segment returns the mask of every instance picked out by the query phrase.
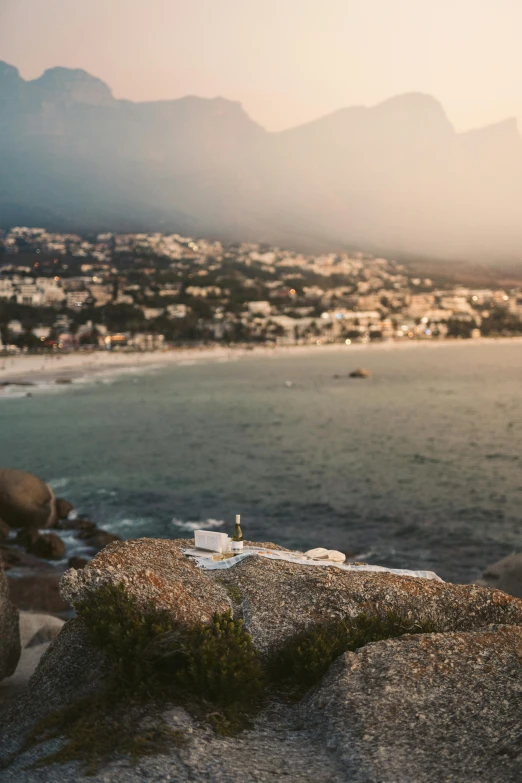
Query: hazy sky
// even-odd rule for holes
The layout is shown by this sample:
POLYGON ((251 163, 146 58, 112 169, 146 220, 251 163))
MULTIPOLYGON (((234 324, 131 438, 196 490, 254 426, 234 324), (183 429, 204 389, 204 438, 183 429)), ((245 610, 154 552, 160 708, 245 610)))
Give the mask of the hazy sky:
POLYGON ((456 129, 467 129, 515 115, 522 122, 522 0, 183 0, 0 0, 0 58, 18 67, 24 79, 36 78, 45 69, 56 65, 82 68, 108 82, 117 98, 148 100, 175 98, 188 94, 210 97, 218 95, 240 101, 250 116, 272 131, 298 124, 348 105, 372 104, 404 91, 419 91, 431 93, 443 103, 456 129))

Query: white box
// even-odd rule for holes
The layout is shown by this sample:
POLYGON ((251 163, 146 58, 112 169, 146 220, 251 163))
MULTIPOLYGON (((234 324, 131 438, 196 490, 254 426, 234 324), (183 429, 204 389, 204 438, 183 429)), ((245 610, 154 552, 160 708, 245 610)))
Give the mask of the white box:
POLYGON ((196 548, 222 553, 229 551, 230 545, 230 539, 228 534, 210 531, 196 530, 195 533, 195 544, 196 548))

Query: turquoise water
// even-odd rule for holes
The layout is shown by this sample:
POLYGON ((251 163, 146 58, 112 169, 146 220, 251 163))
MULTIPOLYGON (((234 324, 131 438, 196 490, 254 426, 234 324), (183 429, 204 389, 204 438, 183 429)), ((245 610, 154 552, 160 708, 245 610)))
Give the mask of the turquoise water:
POLYGON ((247 537, 302 548, 322 545, 364 555, 368 561, 398 567, 432 568, 447 580, 472 581, 491 561, 522 548, 522 396, 522 344, 468 344, 430 345, 398 350, 372 346, 353 352, 298 354, 172 366, 147 375, 119 377, 110 382, 68 388, 58 393, 0 400, 0 464, 32 471, 52 483, 57 494, 67 497, 99 524, 127 538, 142 536, 181 537, 198 526, 229 524, 241 512, 247 537), (370 380, 334 379, 360 365, 374 372, 370 380))

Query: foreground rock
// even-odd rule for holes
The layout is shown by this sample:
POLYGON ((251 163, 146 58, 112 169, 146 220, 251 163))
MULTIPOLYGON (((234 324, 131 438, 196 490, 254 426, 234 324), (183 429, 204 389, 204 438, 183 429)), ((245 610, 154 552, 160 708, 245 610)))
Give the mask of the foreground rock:
POLYGON ((20 643, 18 611, 10 599, 7 579, 0 562, 0 680, 13 674, 17 666, 21 650, 20 643))
POLYGON ((515 597, 522 598, 522 553, 517 553, 509 556, 488 567, 481 578, 476 581, 476 584, 487 587, 493 587, 501 590, 515 597))
MULTIPOLYGON (((477 783, 487 780, 514 783, 520 779, 522 722, 519 699, 522 688, 522 602, 497 590, 449 584, 382 573, 354 572, 250 558, 227 570, 203 571, 181 553, 191 542, 143 539, 111 544, 80 571, 71 570, 62 577, 61 593, 68 602, 80 601, 103 584, 123 582, 144 608, 151 600, 157 609, 166 609, 180 623, 196 624, 208 621, 213 613, 231 609, 236 617, 242 617, 262 655, 268 655, 301 630, 329 618, 379 614, 391 610, 413 620, 431 620, 443 633, 408 636, 367 645, 356 653, 346 653, 334 663, 323 681, 298 704, 289 704, 274 694, 251 728, 233 738, 215 736, 204 720, 200 721, 175 704, 167 710, 169 724, 182 730, 188 742, 164 755, 141 759, 134 769, 126 758, 116 760, 93 779, 104 783, 175 780, 181 783, 265 781, 372 783, 477 783)), ((25 692, 0 723, 0 778, 7 783, 56 783, 93 780, 80 774, 75 764, 25 771, 27 764, 58 748, 59 740, 50 741, 14 759, 30 729, 48 712, 104 687, 108 671, 106 659, 92 644, 82 619, 69 620, 44 655, 25 692)), ((153 724, 161 718, 158 706, 151 703, 147 720, 153 724)))
POLYGON ((54 494, 50 487, 43 481, 34 475, 18 470, 6 468, 0 468, 0 516, 10 527, 17 528, 24 527, 36 529, 44 528, 52 525, 57 520, 54 494))
POLYGON ((497 781, 507 783, 519 781, 522 768, 522 713, 518 707, 522 688, 522 627, 500 626, 469 633, 454 633, 412 636, 380 642, 345 655, 334 663, 319 690, 303 704, 303 716, 312 720, 332 751, 343 763, 347 781, 374 781, 382 783, 433 783, 443 781, 497 781))
POLYGON ((20 632, 21 654, 15 672, 0 683, 0 711, 6 709, 8 704, 21 694, 26 687, 41 658, 53 639, 57 637, 65 622, 53 616, 27 612, 20 612, 19 622, 20 632))
POLYGON ((230 569, 207 571, 197 567, 194 560, 183 555, 183 550, 193 545, 193 541, 149 539, 145 538, 109 545, 80 571, 70 570, 62 578, 60 589, 62 597, 71 604, 82 599, 102 584, 124 582, 128 590, 145 606, 151 599, 158 608, 167 609, 178 622, 205 622, 215 613, 231 609, 243 619, 258 649, 268 654, 290 637, 317 622, 365 613, 381 614, 389 609, 417 621, 429 620, 442 630, 471 630, 495 623, 511 624, 522 623, 522 602, 499 591, 471 585, 456 585, 411 577, 402 577, 387 573, 349 572, 335 568, 304 566, 256 557, 247 558, 230 569))

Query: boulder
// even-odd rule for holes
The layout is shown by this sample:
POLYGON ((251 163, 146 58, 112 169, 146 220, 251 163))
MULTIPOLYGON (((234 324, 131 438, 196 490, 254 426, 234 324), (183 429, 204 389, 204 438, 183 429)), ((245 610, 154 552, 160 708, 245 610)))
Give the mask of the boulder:
POLYGON ((349 377, 354 378, 368 378, 372 376, 372 373, 368 370, 364 368, 357 368, 349 373, 349 377))
POLYGON ((371 644, 353 653, 346 653, 334 663, 317 691, 302 703, 303 720, 314 722, 318 736, 342 762, 347 780, 356 783, 421 783, 499 781, 506 783, 519 781, 522 767, 522 714, 519 708, 521 688, 522 628, 515 626, 495 626, 473 632, 406 636, 371 644))
POLYGON ((471 630, 495 623, 511 624, 522 623, 522 602, 497 590, 470 585, 456 585, 419 578, 399 576, 384 572, 351 572, 332 567, 306 566, 258 557, 249 557, 229 569, 207 571, 197 567, 194 560, 183 555, 183 550, 194 545, 192 540, 144 539, 110 544, 80 571, 68 570, 61 579, 60 594, 69 604, 82 599, 102 584, 123 582, 144 606, 151 599, 158 608, 168 609, 177 621, 189 623, 204 622, 214 614, 231 608, 243 619, 259 650, 265 655, 272 652, 287 639, 314 623, 363 613, 382 614, 388 610, 417 621, 428 620, 442 630, 471 630))
POLYGON ((52 533, 38 534, 37 538, 27 547, 28 552, 40 558, 50 560, 60 560, 64 558, 66 549, 64 543, 57 534, 52 533))
POLYGON ((515 597, 522 598, 522 553, 517 553, 509 556, 488 567, 481 578, 476 581, 476 584, 487 587, 493 587, 503 591, 515 597))
POLYGON ((59 595, 59 583, 63 572, 50 567, 31 569, 27 574, 12 576, 9 580, 9 588, 11 600, 18 609, 22 610, 53 614, 61 614, 70 610, 67 602, 59 595))
POLYGON ((46 483, 34 475, 18 470, 6 468, 0 468, 0 516, 10 527, 39 529, 51 526, 56 520, 55 500, 53 491, 46 483))
POLYGON ((86 519, 82 518, 71 519, 65 518, 57 521, 53 526, 55 529, 64 530, 93 531, 97 529, 96 523, 86 519))
POLYGON ((27 552, 39 558, 50 560, 61 560, 65 555, 65 544, 56 533, 46 533, 42 534, 35 530, 30 530, 22 529, 16 537, 16 541, 24 546, 27 552))
POLYGON ((22 569, 26 572, 30 569, 52 569, 52 566, 39 558, 25 551, 22 547, 15 544, 0 544, 0 555, 3 559, 5 571, 13 567, 18 569, 22 569))
MULTIPOLYGON (((314 567, 250 557, 229 569, 204 571, 182 553, 193 541, 144 539, 110 544, 80 571, 70 570, 62 577, 61 592, 69 602, 83 599, 103 584, 122 582, 144 607, 152 600, 156 607, 168 610, 177 621, 190 624, 208 621, 213 613, 231 608, 236 616, 242 616, 261 652, 273 651, 295 632, 331 617, 392 610, 419 620, 430 618, 447 632, 402 637, 371 644, 335 660, 325 678, 298 703, 268 695, 269 699, 248 730, 232 738, 215 735, 202 719, 191 716, 178 705, 162 705, 168 724, 183 731, 188 743, 157 756, 140 759, 135 767, 119 758, 90 778, 80 775, 77 764, 51 765, 34 771, 27 766, 58 748, 56 739, 14 757, 35 723, 49 712, 103 687, 108 674, 106 658, 94 648, 81 617, 68 622, 46 650, 25 692, 0 721, 0 777, 8 783, 52 783, 59 780, 139 783, 143 780, 175 780, 181 783, 205 783, 210 780, 240 783, 248 779, 266 783, 281 779, 299 783, 437 783, 456 780, 467 783, 489 780, 515 783, 520 779, 522 719, 519 707, 522 644, 522 601, 495 590, 371 572, 346 572, 334 567, 314 567)), ((147 719, 153 727, 159 706, 150 703, 147 719)))
POLYGON ((82 529, 77 533, 76 538, 81 539, 84 545, 98 551, 102 549, 109 544, 117 541, 121 541, 121 537, 117 535, 95 527, 94 529, 82 529))
POLYGON ((66 520, 70 512, 74 510, 73 504, 66 500, 62 498, 57 498, 55 502, 56 513, 58 520, 66 520))
POLYGON ((0 560, 0 680, 13 674, 17 666, 21 650, 19 630, 19 617, 17 609, 10 599, 7 577, 3 569, 0 560))

